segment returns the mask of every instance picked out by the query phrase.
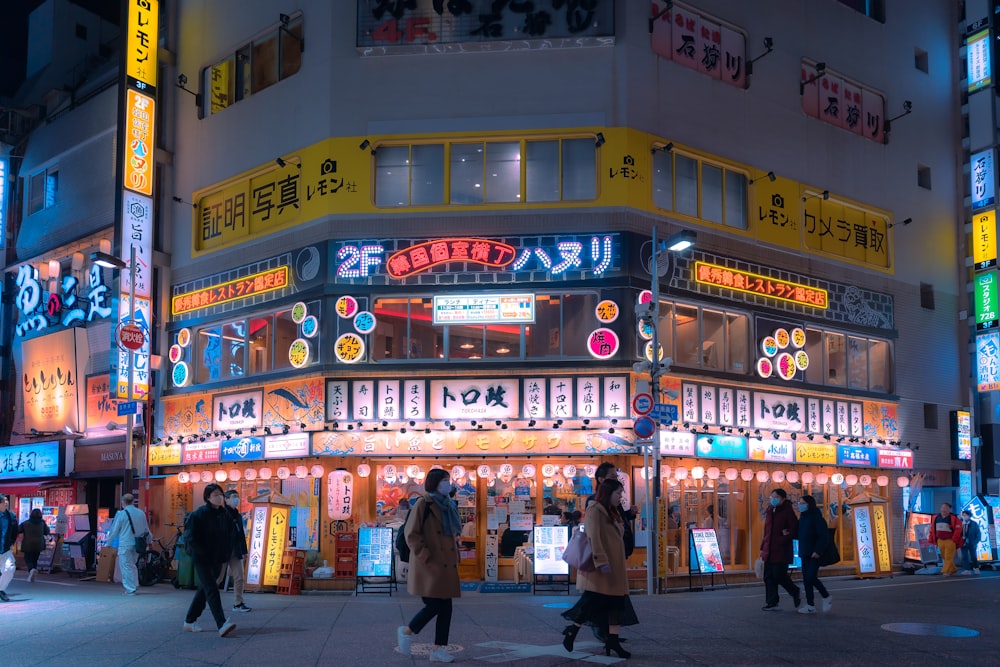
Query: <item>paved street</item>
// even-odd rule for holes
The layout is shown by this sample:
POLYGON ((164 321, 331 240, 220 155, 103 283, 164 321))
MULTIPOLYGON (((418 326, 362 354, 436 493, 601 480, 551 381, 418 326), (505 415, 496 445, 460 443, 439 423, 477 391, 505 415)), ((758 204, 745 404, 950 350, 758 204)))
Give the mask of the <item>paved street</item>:
MULTIPOLYGON (((721 665, 996 665, 1000 660, 1000 574, 984 573, 980 578, 904 576, 874 581, 831 580, 829 586, 836 601, 830 614, 803 615, 792 612, 790 599, 782 598, 783 612, 762 612, 762 586, 633 598, 641 623, 624 631, 634 656, 627 662, 607 657, 585 628, 578 637, 578 651, 571 656, 560 647, 561 610, 576 598, 554 595, 468 593, 456 603, 451 642, 457 664, 537 665, 604 664, 653 665, 676 664, 721 665), (978 631, 978 636, 964 638, 899 634, 881 628, 892 623, 948 624, 978 631)), ((420 603, 406 594, 355 596, 313 592, 299 596, 247 595, 252 614, 232 614, 239 628, 227 638, 219 638, 207 610, 200 623, 210 632, 195 634, 181 632, 184 613, 193 593, 164 584, 142 589, 137 597, 124 597, 118 585, 81 581, 61 575, 42 575, 31 585, 18 570, 9 603, 0 603, 4 632, 0 634, 0 665, 289 665, 402 665, 426 661, 426 654, 407 659, 395 651, 395 629, 416 611, 420 603)), ((414 653, 426 651, 433 636, 432 625, 415 638, 414 653)), ((227 610, 232 606, 232 594, 223 594, 227 610)))

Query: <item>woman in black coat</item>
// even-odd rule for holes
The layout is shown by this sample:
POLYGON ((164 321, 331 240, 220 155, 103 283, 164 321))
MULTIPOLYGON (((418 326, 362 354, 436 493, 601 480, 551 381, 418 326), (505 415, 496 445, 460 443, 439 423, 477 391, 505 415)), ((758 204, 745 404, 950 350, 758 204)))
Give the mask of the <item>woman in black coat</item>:
POLYGON ((802 565, 802 573, 806 596, 806 604, 799 609, 799 613, 815 613, 814 598, 814 588, 819 591, 823 599, 822 610, 827 613, 832 605, 832 598, 818 576, 820 566, 819 558, 827 547, 830 539, 828 526, 812 495, 803 495, 798 504, 800 513, 798 525, 799 554, 802 565))

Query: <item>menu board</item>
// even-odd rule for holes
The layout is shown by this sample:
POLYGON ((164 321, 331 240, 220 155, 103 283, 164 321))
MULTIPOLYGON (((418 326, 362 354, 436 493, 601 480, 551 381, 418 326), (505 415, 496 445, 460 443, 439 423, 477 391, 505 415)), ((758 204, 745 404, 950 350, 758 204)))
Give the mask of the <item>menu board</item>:
POLYGON ((719 547, 715 529, 709 528, 691 528, 690 533, 690 568, 692 572, 698 572, 704 574, 724 573, 724 566, 719 547))
POLYGON ((361 527, 359 531, 357 565, 357 577, 388 577, 392 575, 393 557, 393 529, 386 527, 361 527))
POLYGON ((561 559, 569 540, 569 526, 556 526, 535 526, 533 535, 534 549, 533 572, 537 575, 569 575, 569 564, 561 559))

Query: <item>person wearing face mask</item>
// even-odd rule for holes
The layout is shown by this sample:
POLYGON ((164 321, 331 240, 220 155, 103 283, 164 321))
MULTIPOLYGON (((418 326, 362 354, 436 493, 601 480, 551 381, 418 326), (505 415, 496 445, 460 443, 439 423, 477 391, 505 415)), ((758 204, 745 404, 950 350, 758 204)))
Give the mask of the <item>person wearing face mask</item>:
POLYGON ((961 513, 962 521, 962 544, 961 551, 963 558, 963 564, 965 568, 961 574, 964 575, 980 575, 980 570, 976 551, 981 538, 981 531, 978 523, 972 520, 972 516, 970 510, 966 510, 961 513))
POLYGON ((108 534, 108 544, 117 541, 117 561, 121 574, 122 585, 125 590, 124 595, 133 596, 137 595, 138 579, 138 570, 137 566, 138 556, 135 548, 136 536, 148 535, 149 531, 146 516, 139 508, 133 506, 133 496, 130 492, 122 495, 122 506, 115 516, 108 534))
POLYGON ((233 546, 228 562, 222 567, 218 584, 223 585, 225 581, 227 571, 232 578, 234 594, 234 602, 233 611, 246 613, 253 610, 244 603, 244 592, 245 582, 244 561, 248 551, 242 515, 239 511, 240 499, 238 491, 231 489, 225 493, 225 507, 233 523, 233 546))
POLYGON ((784 489, 776 488, 770 494, 768 507, 765 512, 764 530, 760 550, 760 556, 764 564, 764 577, 766 596, 764 611, 780 611, 779 602, 778 586, 783 587, 792 596, 795 609, 799 608, 801 603, 800 590, 792 581, 788 574, 788 567, 793 561, 793 540, 797 537, 798 519, 784 489))
POLYGON ((190 554, 199 583, 199 587, 189 607, 182 630, 201 633, 202 629, 196 622, 207 604, 217 624, 219 635, 224 637, 235 629, 235 624, 225 617, 221 602, 218 581, 223 564, 228 561, 232 553, 234 534, 233 522, 224 505, 225 498, 222 487, 215 483, 207 485, 203 493, 205 504, 190 514, 185 522, 184 542, 190 554))
POLYGON ((448 648, 453 599, 460 597, 460 585, 458 572, 459 556, 457 538, 463 531, 456 503, 449 496, 452 489, 448 471, 436 468, 427 473, 424 484, 426 493, 412 506, 410 519, 405 525, 404 534, 410 553, 407 589, 410 594, 420 596, 425 606, 407 624, 397 629, 397 644, 400 652, 409 657, 413 635, 419 633, 431 620, 436 618, 434 645, 429 655, 430 662, 454 662, 448 648))
POLYGON ((814 603, 814 589, 818 590, 823 599, 822 608, 824 612, 829 612, 832 606, 832 597, 818 577, 820 567, 819 562, 820 557, 827 547, 830 539, 828 526, 812 495, 803 495, 798 504, 800 513, 798 527, 799 553, 802 565, 802 574, 806 597, 806 604, 799 608, 799 613, 807 614, 817 612, 814 603))

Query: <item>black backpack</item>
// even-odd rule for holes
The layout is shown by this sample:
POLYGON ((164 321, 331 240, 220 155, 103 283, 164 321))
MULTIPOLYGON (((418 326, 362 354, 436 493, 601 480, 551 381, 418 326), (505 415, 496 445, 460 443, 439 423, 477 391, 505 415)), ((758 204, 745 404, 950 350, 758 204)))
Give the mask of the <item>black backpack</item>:
MULTIPOLYGON (((409 563, 410 555, 410 549, 405 539, 405 529, 410 517, 412 513, 412 508, 407 514, 406 518, 403 525, 399 527, 395 542, 395 546, 398 552, 400 561, 405 563, 409 563)), ((431 510, 430 504, 425 501, 424 506, 424 521, 431 510)))

